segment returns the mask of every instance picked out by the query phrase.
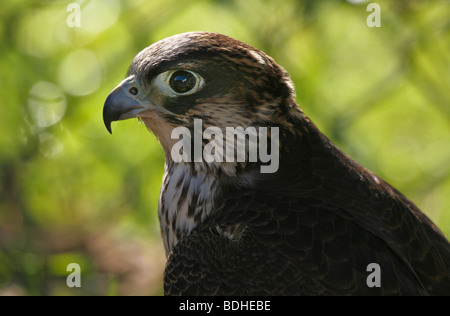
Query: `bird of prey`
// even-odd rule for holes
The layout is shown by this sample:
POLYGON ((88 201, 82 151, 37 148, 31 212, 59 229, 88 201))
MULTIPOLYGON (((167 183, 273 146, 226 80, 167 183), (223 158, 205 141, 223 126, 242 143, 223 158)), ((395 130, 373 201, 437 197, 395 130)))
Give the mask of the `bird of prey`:
MULTIPOLYGON (((322 134, 296 103, 294 88, 287 72, 265 53, 245 43, 221 34, 205 32, 189 32, 164 39, 144 49, 134 58, 126 78, 107 97, 103 110, 104 123, 111 133, 111 121, 138 118, 158 138, 165 152, 166 161, 159 202, 159 220, 167 258, 164 276, 164 291, 166 295, 450 295, 450 244, 436 225, 409 200, 389 184, 351 159, 322 134), (172 155, 180 139, 173 132, 182 129, 185 140, 195 148, 195 122, 201 122, 201 132, 220 129, 225 136, 228 127, 266 131, 257 141, 270 143, 276 138, 276 146, 269 151, 279 160, 274 171, 264 173, 261 167, 268 164, 262 158, 267 152, 259 152, 256 159, 250 159, 256 147, 252 146, 250 133, 244 135, 245 144, 238 148, 238 141, 221 148, 217 145, 213 153, 227 152, 232 159, 206 160, 183 147, 184 160, 172 155), (236 151, 244 150, 244 159, 237 159, 236 151)), ((219 133, 207 137, 201 133, 200 149, 204 150, 219 133)))

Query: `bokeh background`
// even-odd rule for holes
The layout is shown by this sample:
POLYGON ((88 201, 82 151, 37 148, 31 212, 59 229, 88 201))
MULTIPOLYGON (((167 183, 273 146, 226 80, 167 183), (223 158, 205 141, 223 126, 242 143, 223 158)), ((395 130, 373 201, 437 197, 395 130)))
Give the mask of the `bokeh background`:
POLYGON ((134 56, 151 43, 174 34, 197 30, 220 32, 242 40, 268 53, 291 74, 296 86, 298 103, 325 134, 349 155, 391 183, 418 205, 450 237, 450 1, 425 1, 417 0, 375 1, 381 6, 381 27, 369 28, 366 23, 368 2, 327 0, 241 1, 134 0, 130 1, 107 0, 56 1, 1 0, 0 8, 0 295, 162 295, 162 277, 165 261, 157 216, 157 204, 164 163, 163 153, 156 139, 135 119, 113 125, 114 135, 109 135, 102 123, 102 107, 108 93, 123 79, 134 56), (78 263, 81 267, 81 288, 66 287, 68 263, 78 263), (67 6, 72 2, 80 4, 80 27, 69 27, 67 6))

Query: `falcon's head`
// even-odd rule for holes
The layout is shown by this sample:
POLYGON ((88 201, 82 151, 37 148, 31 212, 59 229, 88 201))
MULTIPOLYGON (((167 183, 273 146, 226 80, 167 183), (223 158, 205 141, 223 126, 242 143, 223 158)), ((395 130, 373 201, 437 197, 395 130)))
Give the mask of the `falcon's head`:
POLYGON ((203 129, 213 125, 220 128, 240 126, 245 129, 249 126, 267 126, 284 125, 286 112, 300 110, 295 106, 293 85, 286 71, 275 63, 271 57, 245 43, 221 34, 204 32, 191 32, 173 36, 160 41, 142 50, 134 59, 129 69, 128 76, 111 92, 104 106, 103 114, 106 127, 111 133, 111 122, 131 118, 139 118, 159 139, 168 157, 175 140, 170 138, 173 128, 183 126, 192 130, 194 119, 202 119, 203 129))

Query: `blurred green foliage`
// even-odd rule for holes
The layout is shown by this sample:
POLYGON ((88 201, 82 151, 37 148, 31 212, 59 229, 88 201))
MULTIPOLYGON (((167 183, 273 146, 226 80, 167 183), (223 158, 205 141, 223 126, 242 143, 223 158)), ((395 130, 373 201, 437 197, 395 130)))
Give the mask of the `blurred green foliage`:
POLYGON ((165 259, 160 239, 157 206, 164 161, 163 153, 154 136, 134 119, 114 125, 114 136, 108 134, 102 123, 102 107, 108 92, 122 80, 135 54, 153 42, 174 34, 196 30, 220 32, 242 40, 268 53, 290 73, 296 85, 298 102, 320 129, 352 157, 387 180, 417 204, 450 236, 450 49, 449 1, 376 1, 381 7, 381 28, 371 28, 366 25, 368 1, 273 1, 251 0, 240 1, 134 0, 79 0, 81 11, 80 27, 69 27, 67 6, 73 1, 1 0, 0 10, 0 295, 104 295, 161 294, 165 259), (82 288, 66 287, 67 266, 71 261, 81 265, 82 288))

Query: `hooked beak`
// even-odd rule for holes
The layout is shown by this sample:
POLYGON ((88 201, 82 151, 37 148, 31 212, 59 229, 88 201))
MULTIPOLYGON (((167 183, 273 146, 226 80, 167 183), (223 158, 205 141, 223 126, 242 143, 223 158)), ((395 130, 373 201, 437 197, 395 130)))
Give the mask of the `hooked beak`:
POLYGON ((139 117, 137 115, 145 109, 144 105, 138 100, 133 97, 129 90, 132 86, 133 78, 127 78, 118 85, 108 96, 105 102, 103 109, 103 117, 104 123, 108 131, 112 134, 111 125, 113 121, 125 120, 126 119, 139 117))

